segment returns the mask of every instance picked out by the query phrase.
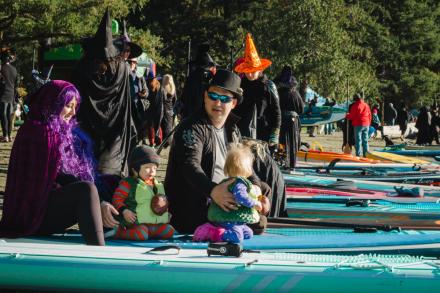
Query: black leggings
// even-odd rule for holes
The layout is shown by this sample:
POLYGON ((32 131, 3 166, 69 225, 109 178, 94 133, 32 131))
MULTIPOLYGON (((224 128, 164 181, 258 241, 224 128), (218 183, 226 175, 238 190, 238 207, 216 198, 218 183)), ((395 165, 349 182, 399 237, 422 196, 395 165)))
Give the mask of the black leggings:
POLYGON ((13 105, 12 103, 4 102, 0 102, 0 118, 1 126, 3 134, 4 137, 8 137, 10 138, 13 126, 12 123, 12 119, 13 105))
POLYGON ((37 234, 42 235, 48 235, 56 233, 62 233, 68 228, 78 223, 80 231, 85 239, 86 244, 91 245, 105 245, 99 198, 97 190, 93 183, 85 182, 77 182, 65 186, 52 192, 49 197, 48 207, 45 216, 37 234))

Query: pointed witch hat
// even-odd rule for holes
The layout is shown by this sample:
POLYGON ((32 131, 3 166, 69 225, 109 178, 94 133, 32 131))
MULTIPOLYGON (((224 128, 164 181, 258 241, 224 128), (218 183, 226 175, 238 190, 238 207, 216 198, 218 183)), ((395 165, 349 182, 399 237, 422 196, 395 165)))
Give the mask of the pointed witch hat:
POLYGON ((93 38, 87 38, 84 40, 82 45, 86 55, 92 58, 100 59, 104 60, 118 56, 122 52, 113 44, 113 40, 111 24, 111 19, 109 9, 107 8, 105 13, 93 38))
POLYGON ((262 71, 271 65, 272 63, 269 59, 260 59, 252 38, 250 33, 247 33, 245 43, 245 52, 244 61, 236 66, 234 70, 238 73, 250 73, 258 71, 262 71))
POLYGON ((135 43, 131 42, 131 40, 128 34, 126 27, 126 22, 127 21, 123 20, 123 33, 119 38, 114 41, 114 44, 121 52, 125 50, 129 50, 130 52, 128 59, 131 59, 139 57, 142 53, 142 48, 138 45, 135 43))
POLYGON ((188 63, 192 64, 190 65, 207 68, 216 66, 220 66, 212 59, 208 52, 210 47, 209 48, 209 44, 203 43, 198 46, 196 58, 188 63))

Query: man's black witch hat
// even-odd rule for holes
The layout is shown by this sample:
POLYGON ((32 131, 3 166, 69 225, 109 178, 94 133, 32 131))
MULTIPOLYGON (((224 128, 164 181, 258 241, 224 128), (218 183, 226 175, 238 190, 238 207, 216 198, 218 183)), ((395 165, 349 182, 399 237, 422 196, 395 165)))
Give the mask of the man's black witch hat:
POLYGON ((209 48, 209 44, 202 44, 198 46, 198 48, 196 58, 190 62, 191 65, 200 67, 204 67, 206 68, 210 67, 219 66, 218 65, 212 58, 208 53, 209 48))
POLYGON ((103 59, 103 60, 111 58, 118 56, 122 52, 114 45, 113 40, 111 22, 110 13, 108 8, 107 8, 98 28, 98 29, 93 38, 86 38, 83 42, 82 46, 87 56, 98 59, 103 59))

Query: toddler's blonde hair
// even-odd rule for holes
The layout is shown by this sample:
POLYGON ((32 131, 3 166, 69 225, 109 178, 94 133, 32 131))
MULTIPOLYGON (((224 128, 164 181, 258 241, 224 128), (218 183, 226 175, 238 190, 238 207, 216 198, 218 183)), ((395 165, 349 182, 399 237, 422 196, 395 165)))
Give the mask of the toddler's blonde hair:
POLYGON ((235 177, 239 176, 244 177, 250 177, 253 173, 253 162, 254 158, 250 148, 240 143, 232 144, 227 154, 224 167, 224 172, 226 176, 231 177, 235 177))

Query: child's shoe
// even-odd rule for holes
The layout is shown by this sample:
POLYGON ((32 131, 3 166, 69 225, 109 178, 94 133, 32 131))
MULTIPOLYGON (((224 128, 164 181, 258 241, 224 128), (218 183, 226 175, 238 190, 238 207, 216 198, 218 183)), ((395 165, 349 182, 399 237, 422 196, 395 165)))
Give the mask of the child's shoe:
POLYGON ((252 238, 254 234, 252 229, 246 225, 243 225, 243 233, 244 239, 248 239, 252 238))

